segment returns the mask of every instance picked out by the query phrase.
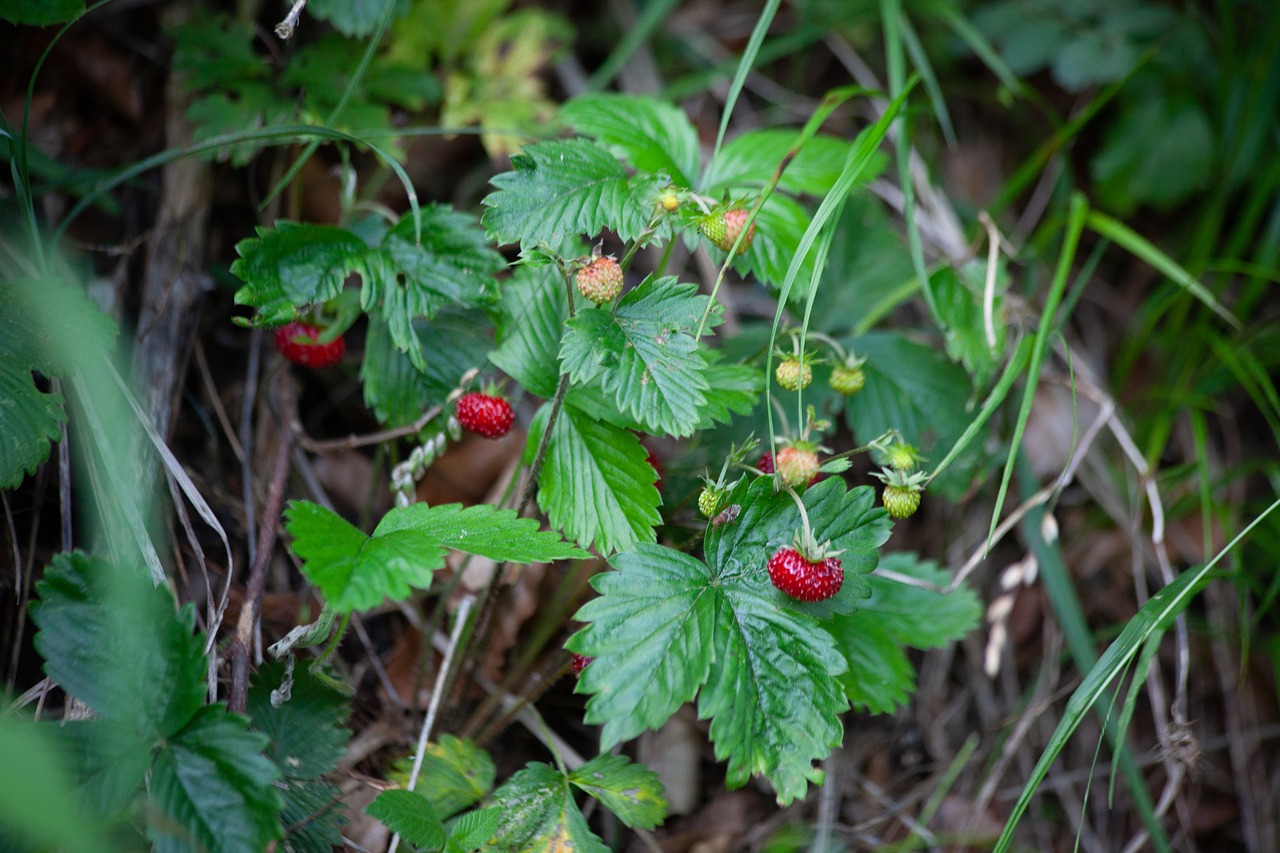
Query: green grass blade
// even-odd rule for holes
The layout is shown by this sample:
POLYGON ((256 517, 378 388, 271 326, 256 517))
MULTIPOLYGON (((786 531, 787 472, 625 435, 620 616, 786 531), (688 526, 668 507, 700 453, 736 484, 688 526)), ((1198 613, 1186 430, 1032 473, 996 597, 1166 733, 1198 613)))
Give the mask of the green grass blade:
POLYGON ((900 31, 904 45, 916 70, 921 76, 923 84, 932 104, 934 114, 948 146, 954 147, 957 143, 953 125, 941 88, 931 63, 908 16, 904 13, 900 19, 900 31))
POLYGON ((1124 224, 1094 209, 1087 215, 1086 224, 1091 230, 1119 245, 1163 274, 1175 283, 1186 290, 1234 328, 1241 329, 1241 322, 1229 311, 1193 276, 1180 265, 1150 242, 1124 224))
POLYGON ((753 67, 761 47, 782 0, 769 0, 765 8, 761 13, 739 63, 726 100, 711 159, 714 160, 721 148, 734 107, 747 78, 753 67))

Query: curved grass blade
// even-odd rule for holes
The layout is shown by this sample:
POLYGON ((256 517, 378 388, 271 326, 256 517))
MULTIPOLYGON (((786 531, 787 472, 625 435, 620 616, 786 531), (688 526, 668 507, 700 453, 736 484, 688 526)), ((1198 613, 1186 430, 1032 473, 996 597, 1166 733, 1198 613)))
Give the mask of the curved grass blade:
MULTIPOLYGON (((744 85, 747 77, 754 65, 765 37, 782 0, 769 0, 759 18, 741 58, 726 100, 711 159, 714 160, 721 148, 734 107, 744 85)), ((743 230, 744 234, 750 226, 744 226, 743 230)))

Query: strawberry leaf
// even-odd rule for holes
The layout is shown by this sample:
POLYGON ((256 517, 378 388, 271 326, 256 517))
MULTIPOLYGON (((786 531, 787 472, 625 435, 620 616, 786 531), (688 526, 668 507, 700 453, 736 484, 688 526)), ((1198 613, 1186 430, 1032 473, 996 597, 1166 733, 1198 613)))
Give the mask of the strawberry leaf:
POLYGON ((718 350, 703 350, 708 362, 705 374, 709 386, 705 394, 705 404, 701 413, 702 419, 698 426, 699 431, 712 428, 715 423, 729 423, 735 415, 746 415, 751 412, 762 389, 763 380, 758 368, 747 365, 722 362, 718 350))
POLYGON ((420 318, 414 321, 414 328, 419 337, 426 335, 431 342, 430 358, 422 358, 423 366, 420 370, 407 353, 400 351, 391 339, 387 323, 375 316, 370 316, 361 366, 361 373, 365 402, 383 424, 394 427, 414 423, 429 406, 443 404, 449 393, 458 386, 461 376, 479 363, 481 355, 490 344, 487 325, 479 312, 445 309, 428 323, 420 318))
POLYGON ((568 782, 598 800, 626 825, 632 828, 653 829, 665 819, 667 810, 663 787, 656 773, 645 766, 631 762, 626 756, 605 753, 586 763, 568 775, 568 782))
POLYGON ((203 706, 189 725, 172 738, 166 740, 152 767, 148 788, 155 806, 171 820, 150 822, 149 830, 158 851, 201 849, 212 851, 265 850, 282 832, 278 816, 282 805, 273 784, 279 779, 278 767, 261 753, 267 744, 266 736, 248 730, 245 717, 228 713, 222 705, 203 706))
POLYGON ((665 101, 644 97, 614 94, 588 94, 576 97, 560 107, 560 119, 585 136, 593 137, 620 158, 641 172, 664 173, 681 186, 691 187, 698 171, 699 145, 697 133, 682 110, 665 101))
POLYGON ((568 311, 567 294, 563 279, 554 266, 518 266, 504 284, 498 322, 498 346, 489 356, 490 360, 529 391, 548 399, 554 395, 558 380, 556 361, 568 311))
POLYGON ((331 609, 342 612, 372 608, 385 598, 400 600, 408 596, 411 588, 427 589, 435 570, 443 566, 446 549, 460 550, 503 561, 536 562, 588 556, 553 533, 539 532, 535 520, 517 518, 513 510, 500 510, 488 504, 463 509, 459 504, 431 507, 421 504, 390 510, 369 537, 336 514, 311 502, 293 501, 286 512, 287 529, 294 538, 293 551, 304 560, 303 572, 319 587, 331 609))
POLYGON ((568 778, 547 764, 532 762, 514 775, 494 793, 495 804, 501 815, 488 849, 518 853, 535 850, 573 850, 585 853, 608 853, 609 849, 590 831, 582 814, 574 800, 568 778))
POLYGON ((585 139, 530 144, 512 158, 513 170, 496 176, 492 182, 497 189, 482 200, 487 209, 481 218, 490 238, 501 244, 519 243, 522 249, 535 249, 542 244, 557 252, 582 235, 593 237, 607 226, 614 230, 620 239, 630 240, 640 235, 653 211, 653 199, 662 182, 649 178, 629 179, 625 170, 609 151, 585 139))
MULTIPOLYGON (((750 190, 758 192, 766 185, 800 136, 800 131, 788 129, 763 129, 744 133, 727 143, 708 167, 705 179, 708 194, 718 196, 726 192, 737 194, 750 190)), ((778 184, 778 189, 788 193, 824 196, 835 185, 853 148, 852 143, 831 136, 815 135, 800 150, 788 165, 778 184)), ((867 168, 859 179, 859 183, 869 182, 881 172, 889 159, 881 156, 874 165, 867 168)))
MULTIPOLYGON (((444 820, 481 801, 492 790, 496 771, 492 760, 486 752, 469 739, 461 739, 445 733, 439 740, 430 743, 424 756, 415 792, 430 802, 435 813, 444 820)), ((397 762, 393 779, 407 786, 412 763, 411 757, 397 762)))
MULTIPOLYGON (((568 324, 560 350, 562 365, 575 383, 585 383, 600 378, 604 391, 613 395, 620 411, 636 419, 646 432, 689 436, 698 425, 709 385, 705 376, 706 361, 693 335, 709 304, 709 297, 697 295, 697 285, 678 283, 674 277, 649 278, 627 293, 613 310, 598 308, 581 310, 568 324)), ((710 314, 708 325, 713 327, 720 319, 719 305, 710 314)))
POLYGON ((348 37, 363 37, 373 33, 388 3, 396 3, 397 7, 392 14, 397 17, 407 11, 407 4, 393 0, 312 0, 306 11, 317 19, 326 20, 339 32, 348 37))
MULTIPOLYGON (((611 553, 639 541, 652 541, 655 537, 654 526, 662 521, 657 509, 661 499, 655 485, 657 474, 647 461, 647 453, 633 433, 596 420, 567 404, 556 419, 539 479, 538 502, 555 528, 562 529, 568 538, 586 547, 593 545, 603 553, 611 553)), ((540 410, 530 429, 526 457, 538 446, 550 411, 550 403, 540 410)))
POLYGON ((190 604, 175 613, 169 591, 154 587, 142 571, 124 569, 80 552, 56 555, 37 586, 40 601, 32 606, 32 618, 39 630, 34 644, 45 660, 45 672, 62 687, 107 720, 123 724, 146 742, 168 737, 183 728, 204 703, 206 662, 202 652, 203 638, 194 633, 194 611, 190 604))
POLYGON ((348 275, 363 271, 368 246, 354 234, 336 226, 303 224, 282 220, 273 228, 263 226, 256 229, 257 237, 240 241, 235 248, 240 257, 231 265, 230 271, 246 283, 235 294, 235 303, 256 308, 255 324, 269 326, 280 325, 294 318, 298 307, 324 302, 338 295, 348 275))
POLYGON ((404 840, 416 847, 437 850, 441 849, 445 843, 446 837, 443 825, 429 802, 414 792, 400 789, 384 790, 376 799, 365 808, 365 813, 379 820, 394 832, 400 834, 404 840))
POLYGON ((840 677, 840 682, 853 708, 877 714, 890 714, 903 707, 915 689, 916 671, 906 653, 904 646, 893 637, 884 622, 874 615, 860 610, 854 614, 834 619, 829 627, 850 668, 840 677))

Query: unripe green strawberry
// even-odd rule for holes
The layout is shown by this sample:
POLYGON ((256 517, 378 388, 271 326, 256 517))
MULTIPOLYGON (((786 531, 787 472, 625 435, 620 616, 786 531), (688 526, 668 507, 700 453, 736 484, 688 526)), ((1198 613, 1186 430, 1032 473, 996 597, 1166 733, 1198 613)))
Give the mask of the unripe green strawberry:
POLYGON ((717 512, 719 508, 721 500, 721 496, 717 490, 711 486, 707 486, 702 489, 697 500, 698 511, 706 518, 712 518, 717 512))
POLYGON ((894 518, 900 519, 908 517, 915 513, 921 503, 921 493, 917 488, 889 484, 884 487, 882 494, 882 502, 889 515, 894 518))
MULTIPOLYGON (((728 252, 737 240, 749 216, 749 211, 741 208, 735 208, 728 211, 723 216, 726 224, 726 235, 719 247, 728 252)), ((754 239, 755 227, 754 221, 750 226, 738 247, 737 254, 745 254, 754 239)))
POLYGON ((701 219, 698 226, 701 233, 714 245, 721 248, 725 248, 723 244, 728 233, 728 226, 724 213, 713 213, 701 219))
POLYGON ((865 375, 861 366, 851 367, 844 365, 837 365, 832 371, 829 379, 829 383, 832 389, 845 396, 849 396, 856 393, 863 388, 865 381, 865 375))
POLYGON ((617 297, 622 290, 623 280, 623 273, 617 261, 611 256, 602 256, 595 259, 579 270, 575 277, 576 285, 580 293, 586 298, 597 304, 608 302, 617 297))
POLYGON ((812 368, 808 363, 794 356, 787 355, 781 359, 775 370, 775 377, 782 388, 794 392, 806 387, 811 383, 813 376, 812 368))
POLYGON ((668 190, 659 195, 659 204, 666 212, 674 212, 680 207, 680 199, 678 194, 672 190, 668 190))
POLYGON ((796 445, 790 445, 779 448, 774 458, 774 464, 778 475, 786 486, 794 488, 811 483, 818 474, 820 466, 817 454, 814 450, 796 445))

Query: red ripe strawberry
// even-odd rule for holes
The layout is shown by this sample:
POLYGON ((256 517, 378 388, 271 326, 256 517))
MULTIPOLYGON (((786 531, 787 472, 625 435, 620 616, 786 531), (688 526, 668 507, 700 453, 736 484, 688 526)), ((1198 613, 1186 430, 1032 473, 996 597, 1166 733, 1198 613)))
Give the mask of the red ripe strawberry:
POLYGON ((774 454, 770 452, 765 452, 757 463, 757 468, 764 474, 768 475, 775 473, 774 458, 774 454))
POLYGON ((798 446, 787 445, 779 449, 774 459, 774 464, 779 475, 785 485, 794 488, 806 484, 811 484, 817 480, 820 466, 817 453, 813 450, 798 446))
POLYGON ((593 658, 575 653, 571 653, 572 659, 572 668, 575 676, 580 675, 583 669, 595 659, 593 658))
POLYGON ((509 402, 502 397, 475 391, 464 394, 458 399, 455 412, 458 422, 467 430, 488 438, 495 439, 506 435, 514 422, 514 412, 509 402))
MULTIPOLYGON (((734 208, 725 212, 724 217, 726 232, 724 239, 719 245, 723 250, 728 251, 732 248, 748 219, 749 210, 741 208, 734 208)), ((738 247, 737 254, 745 254, 753 241, 755 230, 755 225, 753 221, 738 247)))
POLYGON ((802 602, 814 602, 830 598, 840 591, 843 580, 843 571, 839 557, 830 556, 811 562, 797 548, 788 546, 780 549, 769 559, 767 566, 768 574, 773 585, 785 594, 802 602))
POLYGON ((623 285, 623 272, 617 261, 613 257, 603 256, 594 259, 576 273, 575 279, 578 290, 586 298, 597 304, 608 302, 619 296, 623 285))
POLYGON ((289 361, 302 366, 313 368, 324 368, 333 366, 341 361, 345 353, 346 347, 344 339, 340 336, 327 343, 320 343, 318 340, 323 331, 318 327, 299 320, 295 320, 274 330, 274 340, 276 349, 289 361))

